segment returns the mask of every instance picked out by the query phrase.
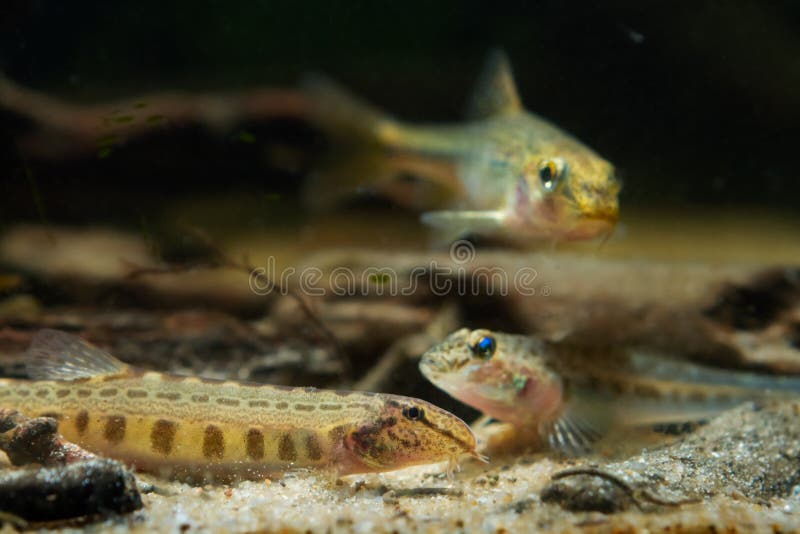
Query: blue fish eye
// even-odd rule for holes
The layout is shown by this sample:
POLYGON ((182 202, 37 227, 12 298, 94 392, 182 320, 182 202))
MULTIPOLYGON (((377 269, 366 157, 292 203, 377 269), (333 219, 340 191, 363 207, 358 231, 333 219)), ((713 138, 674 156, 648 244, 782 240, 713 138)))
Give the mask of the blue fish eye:
POLYGON ((471 348, 472 352, 484 359, 490 359, 496 350, 496 340, 491 336, 486 335, 481 337, 471 348))

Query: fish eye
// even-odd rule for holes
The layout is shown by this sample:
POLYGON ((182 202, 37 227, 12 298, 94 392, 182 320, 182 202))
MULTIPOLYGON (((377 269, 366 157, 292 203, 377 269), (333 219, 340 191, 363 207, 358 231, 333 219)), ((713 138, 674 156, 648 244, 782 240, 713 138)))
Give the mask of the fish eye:
POLYGON ((497 346, 495 338, 486 331, 477 331, 473 333, 472 339, 469 345, 470 350, 477 356, 483 359, 489 359, 494 355, 497 346))
POLYGON ((538 173, 542 186, 546 192, 553 192, 558 186, 564 173, 563 172, 565 166, 563 161, 559 157, 554 159, 546 159, 541 161, 538 166, 538 173))
POLYGON ((412 421, 417 421, 423 417, 424 413, 423 409, 416 406, 410 406, 403 409, 403 416, 412 421))

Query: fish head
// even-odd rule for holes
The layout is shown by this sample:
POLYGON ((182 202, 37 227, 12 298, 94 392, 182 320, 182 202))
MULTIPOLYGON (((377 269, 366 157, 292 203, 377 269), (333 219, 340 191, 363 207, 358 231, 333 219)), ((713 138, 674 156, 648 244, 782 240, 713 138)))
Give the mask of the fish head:
POLYGON ((498 420, 525 426, 549 418, 560 409, 563 396, 562 383, 558 375, 547 367, 541 355, 544 347, 541 342, 531 337, 498 333, 483 329, 471 330, 464 328, 449 335, 445 340, 428 350, 422 357, 420 364, 421 372, 435 385, 457 399, 498 420))
POLYGON ((613 165, 576 140, 567 136, 558 140, 538 147, 523 160, 521 175, 512 192, 511 207, 511 219, 523 233, 527 229, 545 230, 548 235, 560 240, 590 239, 598 236, 611 234, 618 220, 620 184, 616 177, 613 165))
POLYGON ((361 467, 357 470, 374 472, 391 470, 414 465, 448 461, 453 467, 464 454, 478 457, 475 437, 467 424, 456 416, 424 400, 395 395, 384 395, 383 405, 376 416, 363 420, 354 425, 345 438, 344 447, 361 467))

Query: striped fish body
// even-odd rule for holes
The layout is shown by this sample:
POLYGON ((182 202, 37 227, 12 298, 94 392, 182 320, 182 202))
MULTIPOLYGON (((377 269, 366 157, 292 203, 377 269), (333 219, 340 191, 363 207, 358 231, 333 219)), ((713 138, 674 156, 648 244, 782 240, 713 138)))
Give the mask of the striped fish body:
POLYGON ((249 384, 139 371, 118 361, 76 337, 51 330, 37 334, 29 354, 29 375, 51 379, 27 381, 7 380, 0 381, 0 406, 16 409, 29 416, 50 416, 59 420, 59 431, 68 439, 95 453, 122 460, 138 469, 190 481, 226 481, 239 478, 258 479, 294 468, 329 468, 343 475, 352 473, 391 470, 408 465, 454 459, 474 449, 474 438, 462 420, 424 401, 395 395, 249 384))

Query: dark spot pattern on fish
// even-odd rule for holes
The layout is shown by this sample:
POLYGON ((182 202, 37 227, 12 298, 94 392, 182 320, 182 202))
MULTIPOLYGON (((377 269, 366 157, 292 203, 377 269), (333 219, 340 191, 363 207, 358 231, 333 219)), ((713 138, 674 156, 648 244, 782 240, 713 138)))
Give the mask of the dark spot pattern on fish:
POLYGON ((311 433, 306 436, 305 443, 306 455, 309 460, 314 461, 320 460, 322 457, 322 450, 318 435, 315 433, 311 433))
POLYGON ((330 440, 334 445, 338 444, 342 442, 347 433, 347 427, 343 425, 340 425, 333 428, 328 432, 328 436, 330 440))
POLYGON ((208 459, 222 459, 224 455, 225 446, 223 433, 221 429, 214 425, 208 425, 205 429, 203 443, 203 456, 208 459))
POLYGON ((153 425, 150 436, 151 440, 151 446, 153 451, 164 455, 168 455, 172 452, 177 426, 175 422, 163 419, 160 419, 153 425))
POLYGON ((259 429, 249 429, 245 438, 247 455, 251 459, 256 461, 261 460, 264 456, 264 435, 259 429))
POLYGON ((124 439, 126 427, 126 420, 124 416, 112 415, 107 418, 103 432, 104 438, 112 444, 120 443, 124 439))
POLYGON ((77 414, 75 418, 75 423, 76 429, 79 435, 84 434, 88 427, 89 419, 88 411, 84 410, 80 410, 77 414))
POLYGON ((289 433, 285 433, 280 437, 278 452, 279 459, 288 462, 296 461, 297 457, 297 452, 291 436, 289 433))

